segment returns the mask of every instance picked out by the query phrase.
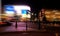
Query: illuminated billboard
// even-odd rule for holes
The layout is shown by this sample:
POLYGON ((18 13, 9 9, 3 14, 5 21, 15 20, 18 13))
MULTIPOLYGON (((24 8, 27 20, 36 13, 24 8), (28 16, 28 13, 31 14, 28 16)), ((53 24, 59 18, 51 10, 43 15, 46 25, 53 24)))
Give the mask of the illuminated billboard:
POLYGON ((13 12, 13 15, 16 11, 17 15, 20 14, 26 14, 28 9, 30 11, 31 10, 29 6, 23 5, 5 5, 4 8, 4 12, 8 14, 12 14, 13 12))
POLYGON ((7 15, 8 16, 14 16, 15 12, 16 14, 17 15, 21 15, 22 17, 26 17, 30 15, 31 14, 27 15, 25 14, 27 14, 27 10, 30 11, 31 11, 31 8, 29 6, 25 5, 5 5, 4 7, 4 11, 7 15))
POLYGON ((5 5, 4 8, 4 12, 8 14, 13 14, 14 12, 14 7, 11 5, 5 5))

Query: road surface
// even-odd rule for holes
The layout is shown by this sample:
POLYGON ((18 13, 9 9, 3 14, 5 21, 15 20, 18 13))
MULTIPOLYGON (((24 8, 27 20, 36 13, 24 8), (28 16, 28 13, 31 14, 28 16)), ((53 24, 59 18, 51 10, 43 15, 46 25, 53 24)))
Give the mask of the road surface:
POLYGON ((15 28, 16 22, 11 22, 12 24, 13 25, 9 26, 0 27, 0 32, 4 32, 15 31, 26 31, 26 23, 27 25, 27 30, 37 30, 38 26, 37 24, 30 22, 25 23, 27 22, 17 22, 17 28, 15 28))

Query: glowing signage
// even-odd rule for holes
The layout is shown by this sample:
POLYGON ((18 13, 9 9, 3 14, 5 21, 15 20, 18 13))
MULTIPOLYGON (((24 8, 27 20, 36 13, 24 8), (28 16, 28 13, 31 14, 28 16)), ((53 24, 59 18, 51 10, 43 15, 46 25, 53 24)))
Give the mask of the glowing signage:
POLYGON ((27 10, 22 10, 22 14, 27 14, 27 10))
POLYGON ((14 7, 10 5, 5 5, 4 7, 5 13, 9 14, 13 14, 14 12, 14 7))
POLYGON ((6 5, 5 8, 6 11, 14 11, 14 7, 12 6, 10 6, 6 5))
POLYGON ((8 16, 14 16, 15 11, 17 15, 21 15, 23 17, 27 17, 26 13, 27 14, 28 13, 30 16, 30 12, 29 14, 28 12, 31 11, 30 7, 25 5, 5 5, 4 7, 4 11, 7 15, 8 16))

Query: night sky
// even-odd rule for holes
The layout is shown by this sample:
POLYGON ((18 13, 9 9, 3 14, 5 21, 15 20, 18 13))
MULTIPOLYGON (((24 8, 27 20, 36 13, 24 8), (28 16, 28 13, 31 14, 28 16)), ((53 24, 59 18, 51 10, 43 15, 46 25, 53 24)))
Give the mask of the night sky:
POLYGON ((51 9, 60 9, 60 2, 59 1, 55 1, 55 0, 54 1, 50 0, 2 0, 2 5, 11 4, 22 4, 29 5, 31 8, 32 12, 36 12, 36 13, 40 11, 40 9, 44 8, 51 9))

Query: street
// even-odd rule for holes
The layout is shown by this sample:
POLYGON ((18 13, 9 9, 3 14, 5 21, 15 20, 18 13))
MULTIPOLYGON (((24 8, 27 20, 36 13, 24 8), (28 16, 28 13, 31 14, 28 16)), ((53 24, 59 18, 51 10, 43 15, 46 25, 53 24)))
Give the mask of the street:
POLYGON ((37 24, 30 22, 17 22, 17 29, 16 26, 16 22, 10 22, 13 24, 10 26, 6 26, 0 27, 0 32, 6 32, 17 31, 26 31, 26 23, 27 25, 27 30, 37 30, 38 28, 37 24))
POLYGON ((17 28, 15 28, 15 26, 16 22, 10 22, 13 23, 11 26, 0 27, 0 32, 6 32, 4 33, 0 33, 0 36, 55 36, 55 34, 53 33, 41 31, 35 31, 38 30, 38 25, 36 23, 30 22, 25 23, 27 22, 17 22, 17 28), (27 32, 26 29, 26 23, 27 25, 27 32))
POLYGON ((17 22, 17 28, 16 28, 16 22, 11 22, 12 24, 11 26, 3 26, 3 27, 0 27, 0 33, 1 33, 0 35, 2 36, 9 36, 9 35, 12 35, 13 36, 14 35, 14 36, 18 36, 21 35, 21 36, 37 36, 38 35, 38 36, 57 36, 57 35, 60 36, 59 34, 60 34, 60 33, 57 34, 56 32, 53 32, 53 31, 49 32, 50 30, 53 30, 51 29, 49 30, 49 31, 46 31, 44 32, 44 31, 40 31, 40 30, 38 30, 38 24, 32 22, 17 22), (27 24, 27 31, 26 31, 26 24, 27 24), (6 32, 8 32, 7 34, 6 32), (11 32, 10 34, 9 32, 11 32), (5 32, 5 33, 2 33, 5 32), (37 30, 37 31, 36 30, 37 30), (25 31, 26 31, 26 32, 25 31), (56 34, 55 33, 56 33, 56 34), (2 34, 2 35, 1 35, 2 34), (44 35, 43 35, 44 34, 44 35))

